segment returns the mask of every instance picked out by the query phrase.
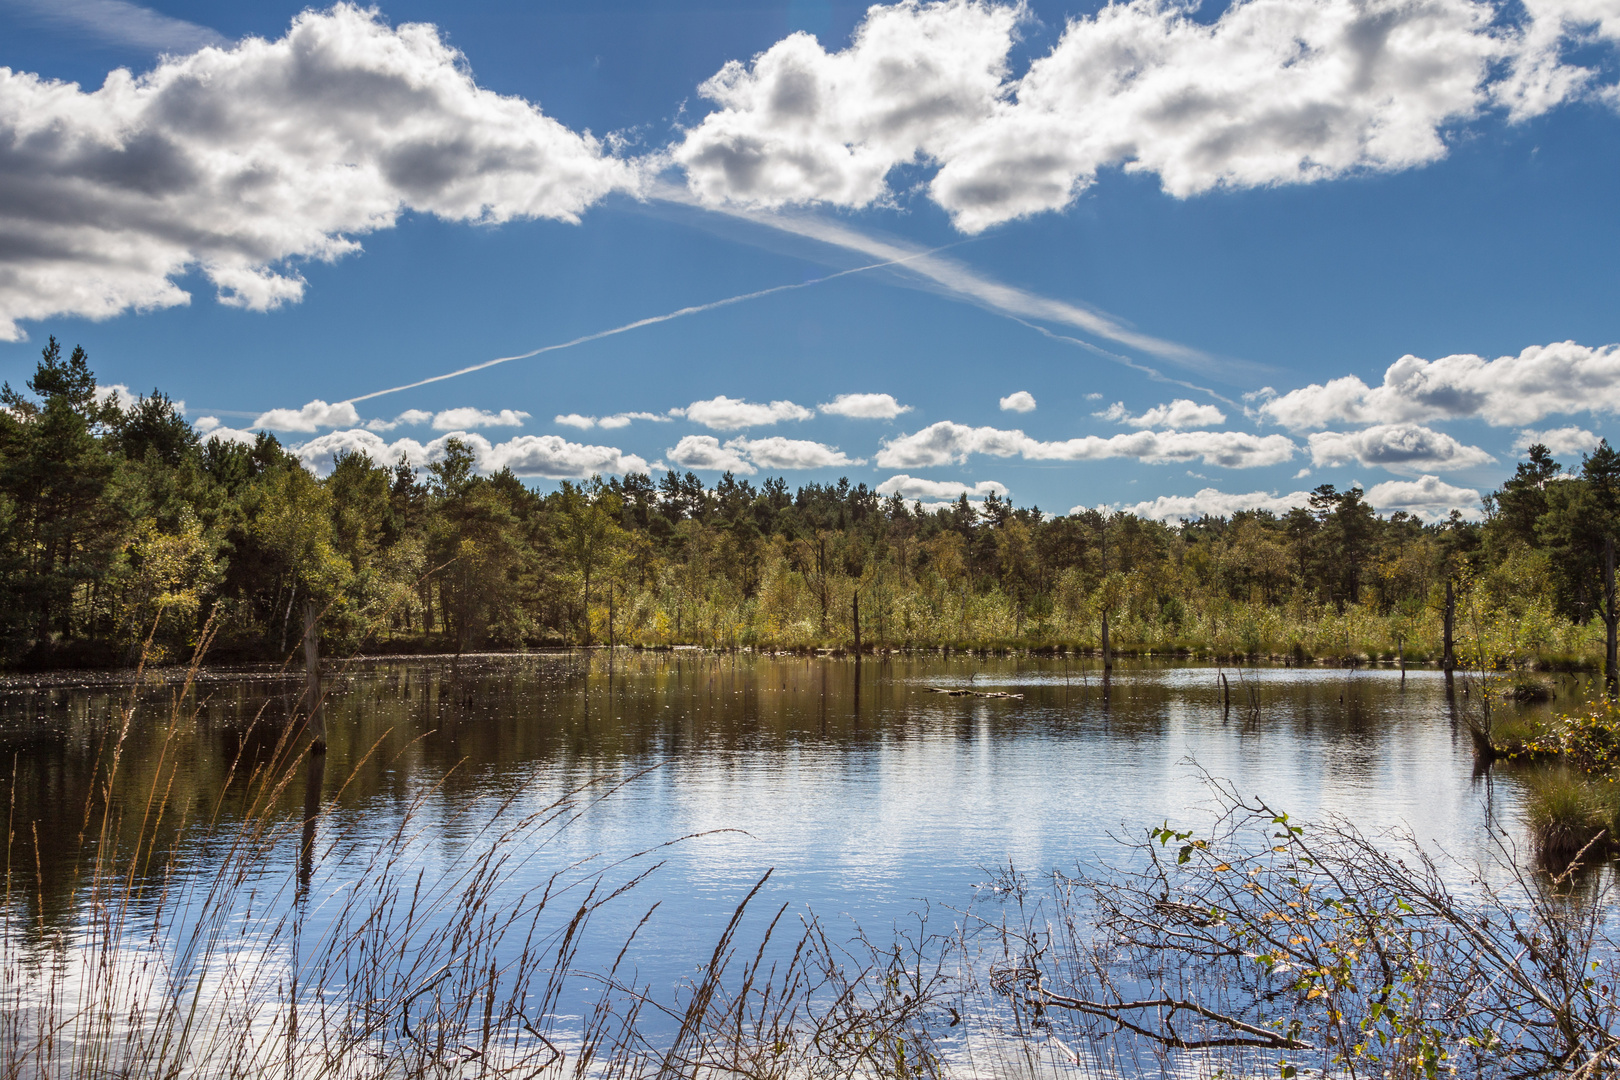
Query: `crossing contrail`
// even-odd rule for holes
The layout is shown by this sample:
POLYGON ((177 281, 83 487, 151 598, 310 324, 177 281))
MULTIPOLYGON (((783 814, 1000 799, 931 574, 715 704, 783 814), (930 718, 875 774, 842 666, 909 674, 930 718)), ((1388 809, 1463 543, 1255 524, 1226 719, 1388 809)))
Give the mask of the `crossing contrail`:
POLYGON ((926 251, 839 271, 806 281, 775 286, 702 304, 684 307, 665 314, 644 318, 613 328, 585 335, 566 341, 540 347, 524 353, 491 359, 446 373, 346 399, 338 404, 351 404, 443 381, 506 363, 531 358, 613 336, 643 327, 666 322, 686 316, 705 312, 778 293, 806 288, 842 277, 904 263, 934 253, 926 251))

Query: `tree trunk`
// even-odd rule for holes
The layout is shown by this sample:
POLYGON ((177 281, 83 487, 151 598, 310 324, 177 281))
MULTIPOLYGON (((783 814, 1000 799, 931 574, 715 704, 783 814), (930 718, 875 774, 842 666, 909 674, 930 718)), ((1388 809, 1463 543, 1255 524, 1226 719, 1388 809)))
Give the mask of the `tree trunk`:
POLYGON ((1448 576, 1446 582, 1445 604, 1443 614, 1443 669, 1447 672, 1455 671, 1456 661, 1454 642, 1455 608, 1455 597, 1452 577, 1448 576))
POLYGON ((589 608, 590 584, 590 576, 587 570, 583 576, 584 593, 583 598, 582 623, 582 643, 588 646, 591 642, 591 632, 589 608))
POLYGON ((321 693, 320 667, 316 603, 312 601, 306 601, 303 644, 307 683, 305 698, 305 706, 308 719, 308 729, 311 736, 311 752, 323 754, 326 749, 326 735, 321 693))
POLYGON ((1108 613, 1106 609, 1101 613, 1101 644, 1103 656, 1103 665, 1105 672, 1111 669, 1112 663, 1109 629, 1108 613))
POLYGON ((858 661, 861 654, 861 632, 859 602, 859 594, 857 590, 852 596, 852 619, 854 646, 854 651, 858 661))
POLYGON ((1617 669, 1617 626, 1620 622, 1620 613, 1616 607, 1615 546, 1612 536, 1605 539, 1605 576, 1604 580, 1605 600, 1603 614, 1606 630, 1605 676, 1608 691, 1612 696, 1615 692, 1620 673, 1617 669))

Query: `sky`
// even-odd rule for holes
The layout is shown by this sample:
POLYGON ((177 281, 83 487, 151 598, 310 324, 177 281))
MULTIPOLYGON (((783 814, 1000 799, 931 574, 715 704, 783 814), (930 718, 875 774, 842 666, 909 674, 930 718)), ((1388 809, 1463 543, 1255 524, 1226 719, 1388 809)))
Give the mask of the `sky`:
POLYGON ((1620 0, 1288 0, 850 4, 568 0, 537 5, 477 0, 304 8, 292 3, 0 0, 0 376, 20 387, 48 337, 84 346, 101 383, 123 394, 168 393, 202 434, 236 440, 270 429, 318 474, 345 450, 426 465, 460 437, 486 472, 508 467, 544 491, 567 479, 668 469, 801 483, 850 480, 925 502, 997 494, 1054 513, 1103 504, 1165 519, 1299 504, 1317 484, 1359 485, 1382 511, 1471 516, 1537 440, 1569 466, 1612 430, 1620 392, 1620 0))

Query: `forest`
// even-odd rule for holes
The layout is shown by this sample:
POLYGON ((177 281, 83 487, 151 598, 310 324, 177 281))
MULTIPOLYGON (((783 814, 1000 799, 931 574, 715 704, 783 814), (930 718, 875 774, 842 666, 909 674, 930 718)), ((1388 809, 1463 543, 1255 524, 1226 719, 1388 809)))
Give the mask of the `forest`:
POLYGON ((1447 589, 1452 592, 1460 662, 1474 666, 1589 665, 1602 660, 1615 602, 1605 588, 1605 547, 1620 520, 1620 455, 1605 442, 1568 470, 1539 445, 1485 501, 1484 519, 1425 522, 1402 512, 1380 517, 1356 488, 1317 487, 1307 507, 1167 524, 1102 510, 1054 516, 995 497, 928 506, 852 484, 751 483, 726 473, 711 488, 693 473, 592 479, 540 494, 509 471, 479 476, 471 449, 453 439, 442 459, 420 468, 349 454, 318 478, 264 431, 252 445, 200 437, 170 398, 157 390, 124 406, 98 385, 82 347, 67 356, 52 337, 25 391, 0 388, 0 661, 11 667, 105 666, 189 659, 207 630, 210 660, 284 660, 300 640, 304 605, 317 604, 324 648, 335 653, 498 650, 561 645, 783 649, 1098 648, 1105 619, 1118 653, 1423 663, 1440 659, 1447 589))

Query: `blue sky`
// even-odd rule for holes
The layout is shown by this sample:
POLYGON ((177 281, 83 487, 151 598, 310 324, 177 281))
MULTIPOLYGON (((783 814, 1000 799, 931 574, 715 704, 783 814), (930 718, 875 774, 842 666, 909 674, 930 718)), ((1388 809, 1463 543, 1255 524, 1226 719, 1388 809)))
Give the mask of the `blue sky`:
POLYGON ((403 3, 300 14, 297 5, 128 4, 113 0, 0 1, 0 331, 0 375, 20 384, 48 334, 86 347, 103 382, 182 398, 190 419, 224 438, 267 425, 319 471, 341 447, 429 460, 459 430, 473 439, 487 468, 509 465, 544 488, 571 474, 666 466, 827 481, 843 475, 923 499, 998 491, 1053 512, 1104 502, 1162 515, 1273 505, 1320 483, 1361 483, 1387 509, 1472 511, 1537 436, 1573 463, 1620 409, 1620 96, 1616 90, 1617 0, 1543 0, 1510 8, 1456 0, 1256 0, 1220 7, 908 5, 601 3, 403 3), (732 297, 799 285, 379 397, 368 394, 732 297))

